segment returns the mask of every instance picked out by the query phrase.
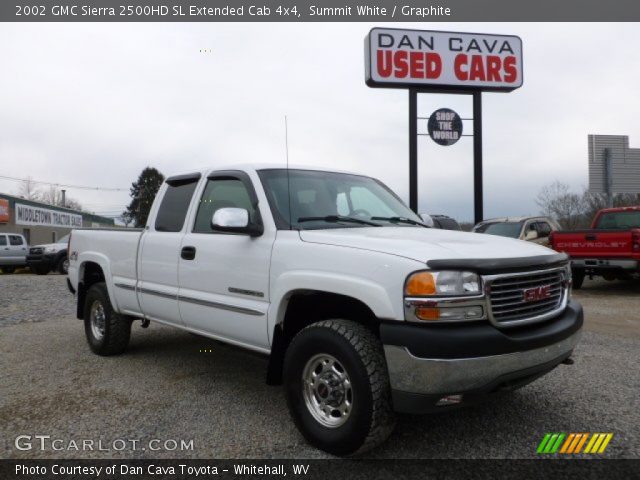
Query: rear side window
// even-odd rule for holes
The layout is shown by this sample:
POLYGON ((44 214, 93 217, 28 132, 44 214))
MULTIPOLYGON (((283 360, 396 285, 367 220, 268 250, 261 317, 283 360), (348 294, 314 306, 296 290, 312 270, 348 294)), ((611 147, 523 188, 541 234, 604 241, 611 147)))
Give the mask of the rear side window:
POLYGON ((600 218, 596 227, 598 229, 618 229, 622 230, 640 227, 640 211, 622 211, 618 212, 613 212, 603 213, 600 218))
POLYGON ((14 246, 18 246, 23 245, 23 241, 21 237, 16 235, 9 235, 9 239, 10 245, 14 246))
POLYGON ((166 232, 178 232, 182 230, 189 205, 199 178, 199 174, 188 176, 171 178, 167 180, 168 186, 163 198, 156 217, 155 226, 155 231, 166 232))
POLYGON ((5 235, 0 235, 0 246, 6 246, 7 244, 7 240, 5 235))

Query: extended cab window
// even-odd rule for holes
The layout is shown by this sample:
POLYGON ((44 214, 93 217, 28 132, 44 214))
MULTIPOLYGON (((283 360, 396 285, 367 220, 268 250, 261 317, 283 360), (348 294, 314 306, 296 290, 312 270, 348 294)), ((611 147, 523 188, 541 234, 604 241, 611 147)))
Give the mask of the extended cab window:
POLYGON ((7 245, 7 241, 6 236, 2 235, 0 235, 0 246, 5 246, 7 245))
POLYGON ((257 211, 254 207, 251 200, 251 196, 247 187, 244 182, 237 178, 227 177, 221 177, 217 178, 209 179, 202 196, 196 217, 193 232, 198 233, 214 233, 211 223, 213 215, 218 209, 225 208, 241 208, 248 211, 250 222, 255 222, 257 219, 257 211))
POLYGON ((9 235, 9 239, 10 245, 14 246, 18 246, 23 245, 22 237, 14 235, 9 235))
POLYGON ((155 223, 155 230, 162 232, 178 232, 182 230, 185 219, 191 199, 200 176, 199 174, 192 174, 167 179, 168 186, 158 211, 155 223))

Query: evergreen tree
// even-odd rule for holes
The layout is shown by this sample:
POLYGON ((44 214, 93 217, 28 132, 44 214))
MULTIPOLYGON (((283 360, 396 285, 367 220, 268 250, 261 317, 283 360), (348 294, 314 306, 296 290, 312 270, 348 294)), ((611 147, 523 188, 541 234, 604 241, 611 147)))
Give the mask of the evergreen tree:
POLYGON ((124 221, 128 225, 133 223, 135 227, 140 228, 145 226, 153 200, 164 180, 164 176, 157 169, 150 167, 146 167, 140 174, 137 181, 132 184, 130 192, 132 199, 122 216, 124 221))

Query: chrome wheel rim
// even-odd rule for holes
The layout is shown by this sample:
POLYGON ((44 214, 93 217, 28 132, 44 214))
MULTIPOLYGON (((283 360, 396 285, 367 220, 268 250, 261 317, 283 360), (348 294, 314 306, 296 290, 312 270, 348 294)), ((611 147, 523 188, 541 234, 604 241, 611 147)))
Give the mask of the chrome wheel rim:
POLYGON ((99 300, 95 300, 91 306, 90 315, 90 322, 92 335, 98 340, 101 340, 105 334, 106 316, 104 308, 102 304, 99 300))
POLYGON ((69 261, 68 259, 65 259, 63 262, 62 266, 63 274, 67 274, 68 273, 69 261))
POLYGON ((352 387, 348 373, 341 363, 334 357, 328 354, 319 354, 312 357, 306 364, 303 370, 303 397, 307 408, 316 421, 329 428, 337 428, 344 424, 350 416, 353 405, 353 394, 352 387))

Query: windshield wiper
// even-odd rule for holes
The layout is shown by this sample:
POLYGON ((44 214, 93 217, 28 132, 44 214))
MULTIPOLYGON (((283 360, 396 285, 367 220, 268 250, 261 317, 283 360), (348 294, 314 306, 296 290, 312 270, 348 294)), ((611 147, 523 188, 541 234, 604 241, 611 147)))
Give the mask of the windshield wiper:
POLYGON ((373 220, 378 220, 387 221, 393 223, 401 223, 413 225, 420 226, 427 228, 431 228, 431 227, 421 222, 416 221, 405 217, 393 216, 395 217, 381 217, 375 216, 370 218, 373 220))
POLYGON ((327 216, 305 217, 301 217, 296 220, 300 223, 310 221, 323 221, 332 223, 339 222, 347 222, 379 227, 381 226, 380 224, 366 220, 353 217, 344 216, 336 215, 329 215, 327 216))

